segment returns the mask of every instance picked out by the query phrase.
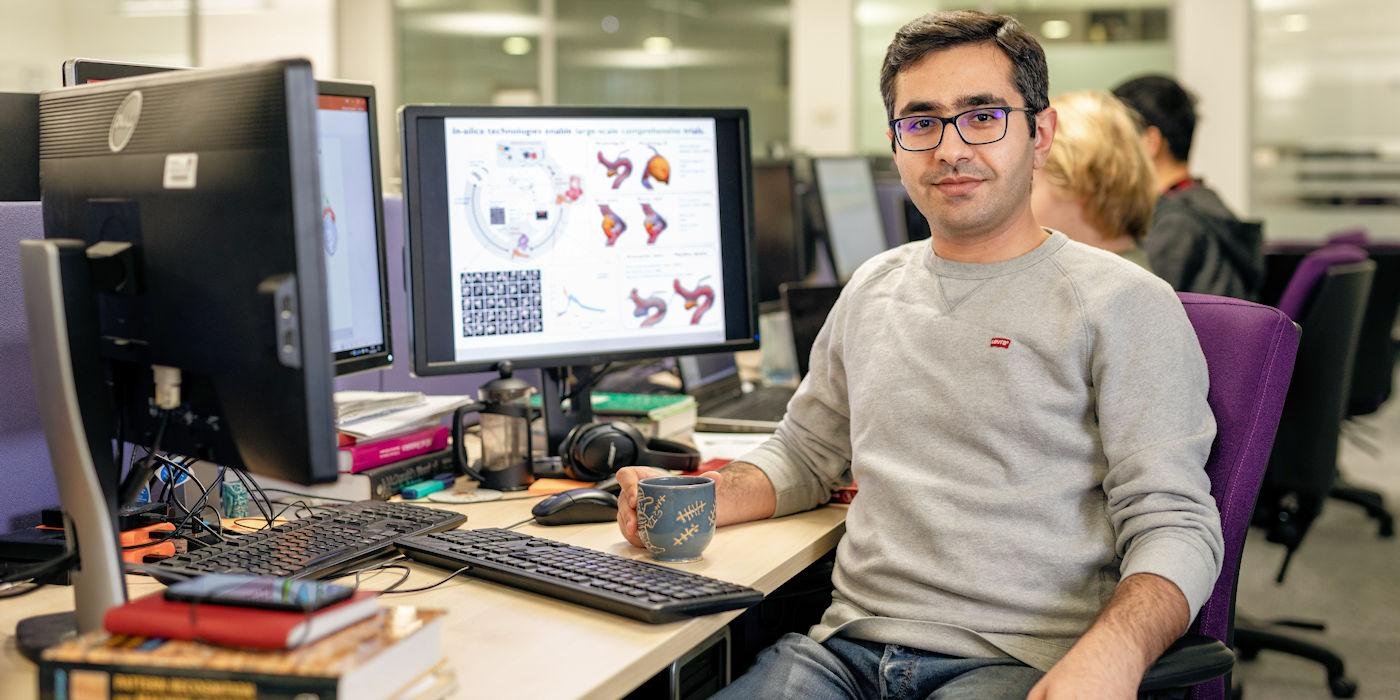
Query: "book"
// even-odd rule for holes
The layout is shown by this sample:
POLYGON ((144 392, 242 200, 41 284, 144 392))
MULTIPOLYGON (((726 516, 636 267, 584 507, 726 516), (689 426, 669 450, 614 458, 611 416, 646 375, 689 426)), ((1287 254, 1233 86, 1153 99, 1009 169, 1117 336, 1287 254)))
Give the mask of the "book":
POLYGON ((339 431, 355 437, 359 441, 377 439, 401 433, 414 426, 430 422, 439 422, 458 408, 472 404, 472 399, 464 395, 427 395, 421 404, 391 411, 387 413, 360 418, 348 421, 339 421, 337 426, 339 431))
MULTIPOLYGON (((694 430, 698 416, 698 406, 692 397, 686 397, 690 400, 652 411, 647 416, 636 416, 620 415, 615 417, 637 427, 642 434, 649 438, 672 438, 689 434, 694 430)), ((602 418, 607 419, 607 414, 600 414, 602 418)))
POLYGON ((337 421, 352 421, 422 404, 427 400, 422 392, 384 392, 374 391, 344 390, 335 392, 334 401, 337 421))
POLYGON ((39 687, 41 698, 198 697, 240 698, 265 697, 332 697, 353 700, 397 697, 438 665, 442 657, 443 611, 394 607, 379 609, 373 616, 307 645, 291 650, 263 650, 222 647, 199 642, 90 632, 57 644, 44 652, 39 665, 39 687))
POLYGON ((303 485, 265 476, 257 476, 257 483, 266 490, 276 490, 308 495, 317 498, 357 501, 364 500, 387 500, 397 494, 405 485, 446 473, 460 473, 453 448, 443 449, 356 473, 341 473, 336 482, 314 485, 303 485))
POLYGON ((440 451, 447 447, 450 431, 447 426, 432 426, 396 436, 367 442, 357 442, 354 446, 339 448, 339 468, 341 472, 357 473, 426 453, 440 451))
POLYGON ((104 630, 113 634, 170 639, 195 640, 220 645, 264 649, 289 649, 312 643, 347 626, 373 615, 379 608, 375 591, 361 591, 345 600, 309 613, 253 607, 167 600, 162 592, 156 592, 109 609, 104 618, 104 630))
MULTIPOLYGON (((694 397, 686 394, 636 394, 613 392, 592 392, 591 403, 597 420, 621 419, 635 426, 648 438, 669 438, 687 434, 694 429, 698 416, 698 405, 694 397)), ((540 408, 542 404, 538 396, 531 396, 531 407, 540 408)), ((569 408, 566 400, 563 407, 569 408)))

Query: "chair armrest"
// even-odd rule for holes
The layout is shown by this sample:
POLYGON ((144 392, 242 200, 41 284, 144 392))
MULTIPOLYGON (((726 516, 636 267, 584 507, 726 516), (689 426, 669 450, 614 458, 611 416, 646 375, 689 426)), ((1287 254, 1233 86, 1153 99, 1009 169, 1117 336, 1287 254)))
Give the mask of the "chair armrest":
POLYGON ((1228 673, 1232 669, 1235 658, 1234 652, 1220 641, 1204 636, 1188 634, 1169 647, 1145 675, 1140 685, 1140 692, 1164 690, 1187 687, 1210 680, 1228 673))

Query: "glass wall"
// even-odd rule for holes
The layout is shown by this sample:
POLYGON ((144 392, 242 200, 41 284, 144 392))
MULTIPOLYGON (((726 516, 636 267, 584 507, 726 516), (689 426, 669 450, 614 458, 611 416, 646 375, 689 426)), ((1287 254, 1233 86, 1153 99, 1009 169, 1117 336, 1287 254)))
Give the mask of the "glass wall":
POLYGON ((1400 116, 1400 41, 1396 40, 1396 27, 1400 27, 1400 3, 1386 0, 1255 0, 1255 78, 1253 211, 1265 221, 1265 232, 1271 240, 1317 240, 1336 230, 1360 227, 1368 229, 1373 237, 1400 239, 1400 116))
POLYGON ((530 104, 748 107, 752 114, 752 136, 757 150, 781 150, 788 140, 788 0, 399 0, 396 4, 399 45, 400 90, 403 101, 472 104, 530 104))
POLYGON ((1037 1, 931 2, 915 0, 856 0, 857 89, 857 148, 866 153, 889 153, 885 111, 879 88, 879 75, 885 52, 895 32, 905 23, 927 12, 950 9, 976 9, 1013 15, 1040 40, 1045 49, 1050 76, 1050 96, 1077 89, 1109 89, 1126 78, 1149 72, 1170 73, 1174 69, 1169 27, 1170 0, 1045 0, 1037 1))
POLYGON ((90 57, 132 62, 171 65, 190 65, 190 23, 186 2, 173 2, 98 0, 0 0, 0 80, 0 91, 33 92, 60 86, 62 61, 75 57, 90 57))

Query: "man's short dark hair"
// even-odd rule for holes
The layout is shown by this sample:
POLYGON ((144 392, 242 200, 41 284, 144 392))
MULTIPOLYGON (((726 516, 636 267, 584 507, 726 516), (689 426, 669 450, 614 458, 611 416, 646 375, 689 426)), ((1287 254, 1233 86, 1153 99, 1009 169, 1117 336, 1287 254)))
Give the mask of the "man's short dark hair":
POLYGON ((1182 162, 1188 161, 1197 119, 1194 97, 1172 78, 1162 75, 1147 75, 1130 80, 1113 89, 1113 94, 1139 114, 1144 128, 1148 126, 1156 127, 1161 133, 1173 158, 1182 162))
MULTIPOLYGON (((904 25, 896 34, 887 51, 881 72, 880 86, 888 118, 894 118, 894 82, 899 73, 931 52, 968 44, 992 43, 1003 51, 1012 64, 1012 80, 1032 115, 1048 108, 1048 71, 1044 52, 1037 40, 1012 17, 975 11, 961 10, 926 14, 904 25)), ((1030 133, 1034 133, 1034 121, 1032 117, 1030 133)))

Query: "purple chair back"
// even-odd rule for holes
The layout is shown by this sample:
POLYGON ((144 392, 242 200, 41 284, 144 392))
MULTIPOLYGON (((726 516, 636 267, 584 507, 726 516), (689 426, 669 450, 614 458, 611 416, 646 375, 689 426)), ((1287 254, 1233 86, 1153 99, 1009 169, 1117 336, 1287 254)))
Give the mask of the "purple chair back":
POLYGON ((1315 288, 1328 268, 1336 265, 1360 262, 1368 258, 1366 251, 1354 245, 1344 244, 1337 244, 1323 247, 1308 253, 1299 264, 1278 302, 1278 309, 1294 320, 1301 318, 1308 300, 1313 297, 1315 288))
POLYGON ((19 240, 42 238, 42 210, 39 202, 0 202, 0 278, 6 281, 0 296, 0 353, 5 359, 0 364, 0 384, 5 390, 5 400, 0 402, 0 532, 8 531, 20 525, 38 524, 37 511, 59 504, 48 451, 38 413, 28 347, 27 326, 19 270, 19 240), (15 522, 28 519, 32 513, 34 522, 15 522))
MULTIPOLYGON (((1222 641, 1228 645, 1232 643, 1235 588, 1246 534, 1269 457, 1291 378, 1299 340, 1298 326, 1277 309, 1241 300, 1202 294, 1180 293, 1180 298, 1197 335, 1207 363, 1210 382, 1208 400, 1217 424, 1217 436, 1206 466, 1221 518, 1224 547, 1222 573, 1194 625, 1196 633, 1222 641)), ((1224 677, 1193 687, 1192 698, 1224 698, 1224 677)))

